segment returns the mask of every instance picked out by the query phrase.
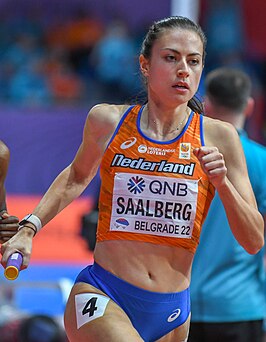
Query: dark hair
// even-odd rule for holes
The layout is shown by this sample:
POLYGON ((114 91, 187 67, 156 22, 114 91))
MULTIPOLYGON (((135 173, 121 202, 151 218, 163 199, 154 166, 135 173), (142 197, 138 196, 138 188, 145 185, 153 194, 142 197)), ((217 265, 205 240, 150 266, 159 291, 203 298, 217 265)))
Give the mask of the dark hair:
MULTIPOLYGON (((155 41, 159 38, 161 34, 167 30, 179 28, 180 29, 192 31, 196 33, 200 38, 202 42, 203 46, 203 51, 202 62, 204 65, 206 54, 206 46, 207 40, 205 35, 201 27, 191 20, 185 17, 179 16, 172 16, 155 22, 153 24, 149 29, 143 41, 140 53, 146 58, 149 59, 151 56, 152 48, 155 41)), ((194 111, 200 113, 204 112, 202 103, 196 95, 190 100, 188 102, 188 106, 194 111)))
POLYGON ((244 72, 242 70, 228 67, 222 67, 208 73, 206 77, 205 82, 206 93, 209 98, 215 105, 225 107, 233 111, 238 112, 242 112, 245 107, 250 96, 252 87, 250 77, 244 72))

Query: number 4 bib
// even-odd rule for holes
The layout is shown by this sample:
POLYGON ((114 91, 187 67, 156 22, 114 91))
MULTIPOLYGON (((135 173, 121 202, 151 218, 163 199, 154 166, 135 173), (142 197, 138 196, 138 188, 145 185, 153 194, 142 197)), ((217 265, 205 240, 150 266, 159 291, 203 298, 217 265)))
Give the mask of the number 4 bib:
POLYGON ((81 293, 83 294, 79 294, 75 295, 75 303, 77 322, 77 329, 78 329, 83 325, 99 317, 103 316, 106 309, 108 303, 110 299, 107 297, 99 294, 81 293))

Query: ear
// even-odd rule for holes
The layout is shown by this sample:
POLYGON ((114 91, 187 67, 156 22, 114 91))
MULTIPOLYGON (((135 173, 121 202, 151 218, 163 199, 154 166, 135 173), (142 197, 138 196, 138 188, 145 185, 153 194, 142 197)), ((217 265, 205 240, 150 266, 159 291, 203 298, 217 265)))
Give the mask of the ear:
POLYGON ((149 63, 147 59, 143 56, 143 55, 142 53, 139 57, 139 61, 140 69, 144 77, 148 77, 149 75, 149 63))
POLYGON ((254 99, 251 97, 249 97, 247 103, 246 107, 244 111, 245 116, 246 118, 250 118, 253 113, 254 109, 255 103, 254 99))

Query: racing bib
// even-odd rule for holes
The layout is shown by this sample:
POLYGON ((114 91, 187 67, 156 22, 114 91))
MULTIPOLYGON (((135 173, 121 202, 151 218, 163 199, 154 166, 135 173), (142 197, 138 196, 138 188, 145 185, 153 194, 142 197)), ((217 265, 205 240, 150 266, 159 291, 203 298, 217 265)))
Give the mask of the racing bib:
POLYGON ((142 234, 150 234, 160 236, 182 238, 191 238, 196 212, 198 192, 198 180, 179 179, 167 177, 160 177, 148 175, 140 175, 129 173, 116 173, 114 180, 114 185, 112 203, 112 212, 110 226, 110 231, 115 231, 128 232, 142 234))

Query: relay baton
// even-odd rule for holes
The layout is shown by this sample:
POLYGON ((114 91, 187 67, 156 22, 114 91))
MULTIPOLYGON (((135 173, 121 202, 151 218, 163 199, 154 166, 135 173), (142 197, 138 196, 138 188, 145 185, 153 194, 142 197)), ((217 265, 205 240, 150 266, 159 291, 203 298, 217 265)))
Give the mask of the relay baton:
POLYGON ((20 269, 22 264, 23 258, 20 252, 14 252, 8 259, 4 274, 5 276, 8 280, 14 280, 18 277, 20 269))

